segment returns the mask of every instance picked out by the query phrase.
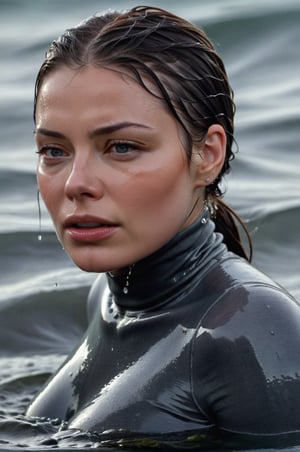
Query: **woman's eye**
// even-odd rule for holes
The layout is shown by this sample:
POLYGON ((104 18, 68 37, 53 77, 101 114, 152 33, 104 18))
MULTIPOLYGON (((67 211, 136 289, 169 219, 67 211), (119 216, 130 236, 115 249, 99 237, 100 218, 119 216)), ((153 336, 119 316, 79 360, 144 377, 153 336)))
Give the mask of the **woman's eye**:
POLYGON ((111 142, 107 144, 107 149, 106 153, 108 154, 110 158, 117 160, 124 161, 128 161, 136 158, 140 156, 145 148, 144 144, 141 144, 137 142, 125 141, 112 140, 111 142))
POLYGON ((133 147, 130 143, 124 142, 117 142, 112 145, 113 153, 121 155, 129 153, 133 148, 133 147))
POLYGON ((65 152, 62 149, 54 147, 49 146, 45 146, 43 147, 37 151, 38 154, 43 156, 47 158, 56 158, 63 157, 65 156, 65 152))

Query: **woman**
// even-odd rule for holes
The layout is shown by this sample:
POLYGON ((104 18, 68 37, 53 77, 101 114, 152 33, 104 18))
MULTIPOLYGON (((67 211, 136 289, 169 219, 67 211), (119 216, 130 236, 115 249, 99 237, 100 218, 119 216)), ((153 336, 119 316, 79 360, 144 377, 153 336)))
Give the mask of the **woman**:
POLYGON ((86 271, 101 273, 91 290, 88 302, 90 326, 82 342, 32 403, 27 412, 30 416, 58 417, 68 422, 68 427, 101 433, 111 429, 144 434, 185 434, 215 431, 260 435, 292 435, 300 430, 300 360, 298 349, 300 342, 300 311, 298 305, 285 290, 249 265, 236 226, 237 215, 221 200, 221 180, 230 168, 232 158, 234 102, 223 64, 204 32, 186 21, 158 8, 137 7, 126 13, 110 13, 94 17, 66 32, 51 45, 37 78, 35 104, 36 139, 39 157, 38 172, 39 189, 53 220, 59 240, 76 265, 86 271))

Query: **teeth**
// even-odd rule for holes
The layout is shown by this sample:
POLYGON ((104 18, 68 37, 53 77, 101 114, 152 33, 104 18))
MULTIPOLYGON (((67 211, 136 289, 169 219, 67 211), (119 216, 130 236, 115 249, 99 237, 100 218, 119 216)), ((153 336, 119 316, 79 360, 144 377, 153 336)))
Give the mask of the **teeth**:
POLYGON ((102 225, 98 223, 88 223, 80 224, 82 223, 77 223, 75 226, 78 228, 90 228, 101 227, 102 225))

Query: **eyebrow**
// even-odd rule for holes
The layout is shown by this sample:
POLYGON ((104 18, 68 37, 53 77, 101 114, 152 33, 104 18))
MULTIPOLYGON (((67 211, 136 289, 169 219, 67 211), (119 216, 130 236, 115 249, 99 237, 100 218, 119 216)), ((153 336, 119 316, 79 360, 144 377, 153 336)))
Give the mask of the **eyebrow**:
MULTIPOLYGON (((153 129, 145 124, 138 123, 126 122, 122 122, 104 126, 102 126, 96 129, 89 133, 89 138, 92 139, 100 135, 109 134, 122 129, 132 127, 136 128, 153 129)), ((51 130, 44 128, 37 128, 33 133, 38 133, 43 135, 62 139, 66 139, 66 137, 63 133, 56 131, 51 130)))

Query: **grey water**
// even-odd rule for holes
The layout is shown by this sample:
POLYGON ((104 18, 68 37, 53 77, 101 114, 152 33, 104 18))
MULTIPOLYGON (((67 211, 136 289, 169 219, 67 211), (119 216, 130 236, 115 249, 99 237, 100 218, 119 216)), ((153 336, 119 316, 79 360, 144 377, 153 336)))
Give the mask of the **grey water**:
MULTIPOLYGON (((38 216, 35 174, 36 157, 33 136, 32 106, 34 79, 47 47, 65 28, 72 26, 93 13, 107 9, 126 9, 138 4, 130 0, 0 0, 0 274, 0 449, 80 449, 106 446, 86 433, 77 431, 60 431, 60 424, 57 420, 25 419, 24 412, 30 400, 79 340, 87 325, 85 302, 89 287, 95 276, 76 269, 57 242, 51 222, 44 208, 42 212, 42 241, 38 240, 38 216)), ((238 151, 231 175, 227 177, 225 199, 246 219, 254 244, 254 265, 283 285, 300 301, 300 17, 300 0, 221 0, 151 1, 147 0, 147 4, 166 8, 203 27, 213 41, 224 60, 235 95, 237 108, 236 123, 236 136, 238 151)), ((281 443, 268 446, 264 450, 296 450, 281 443)))

